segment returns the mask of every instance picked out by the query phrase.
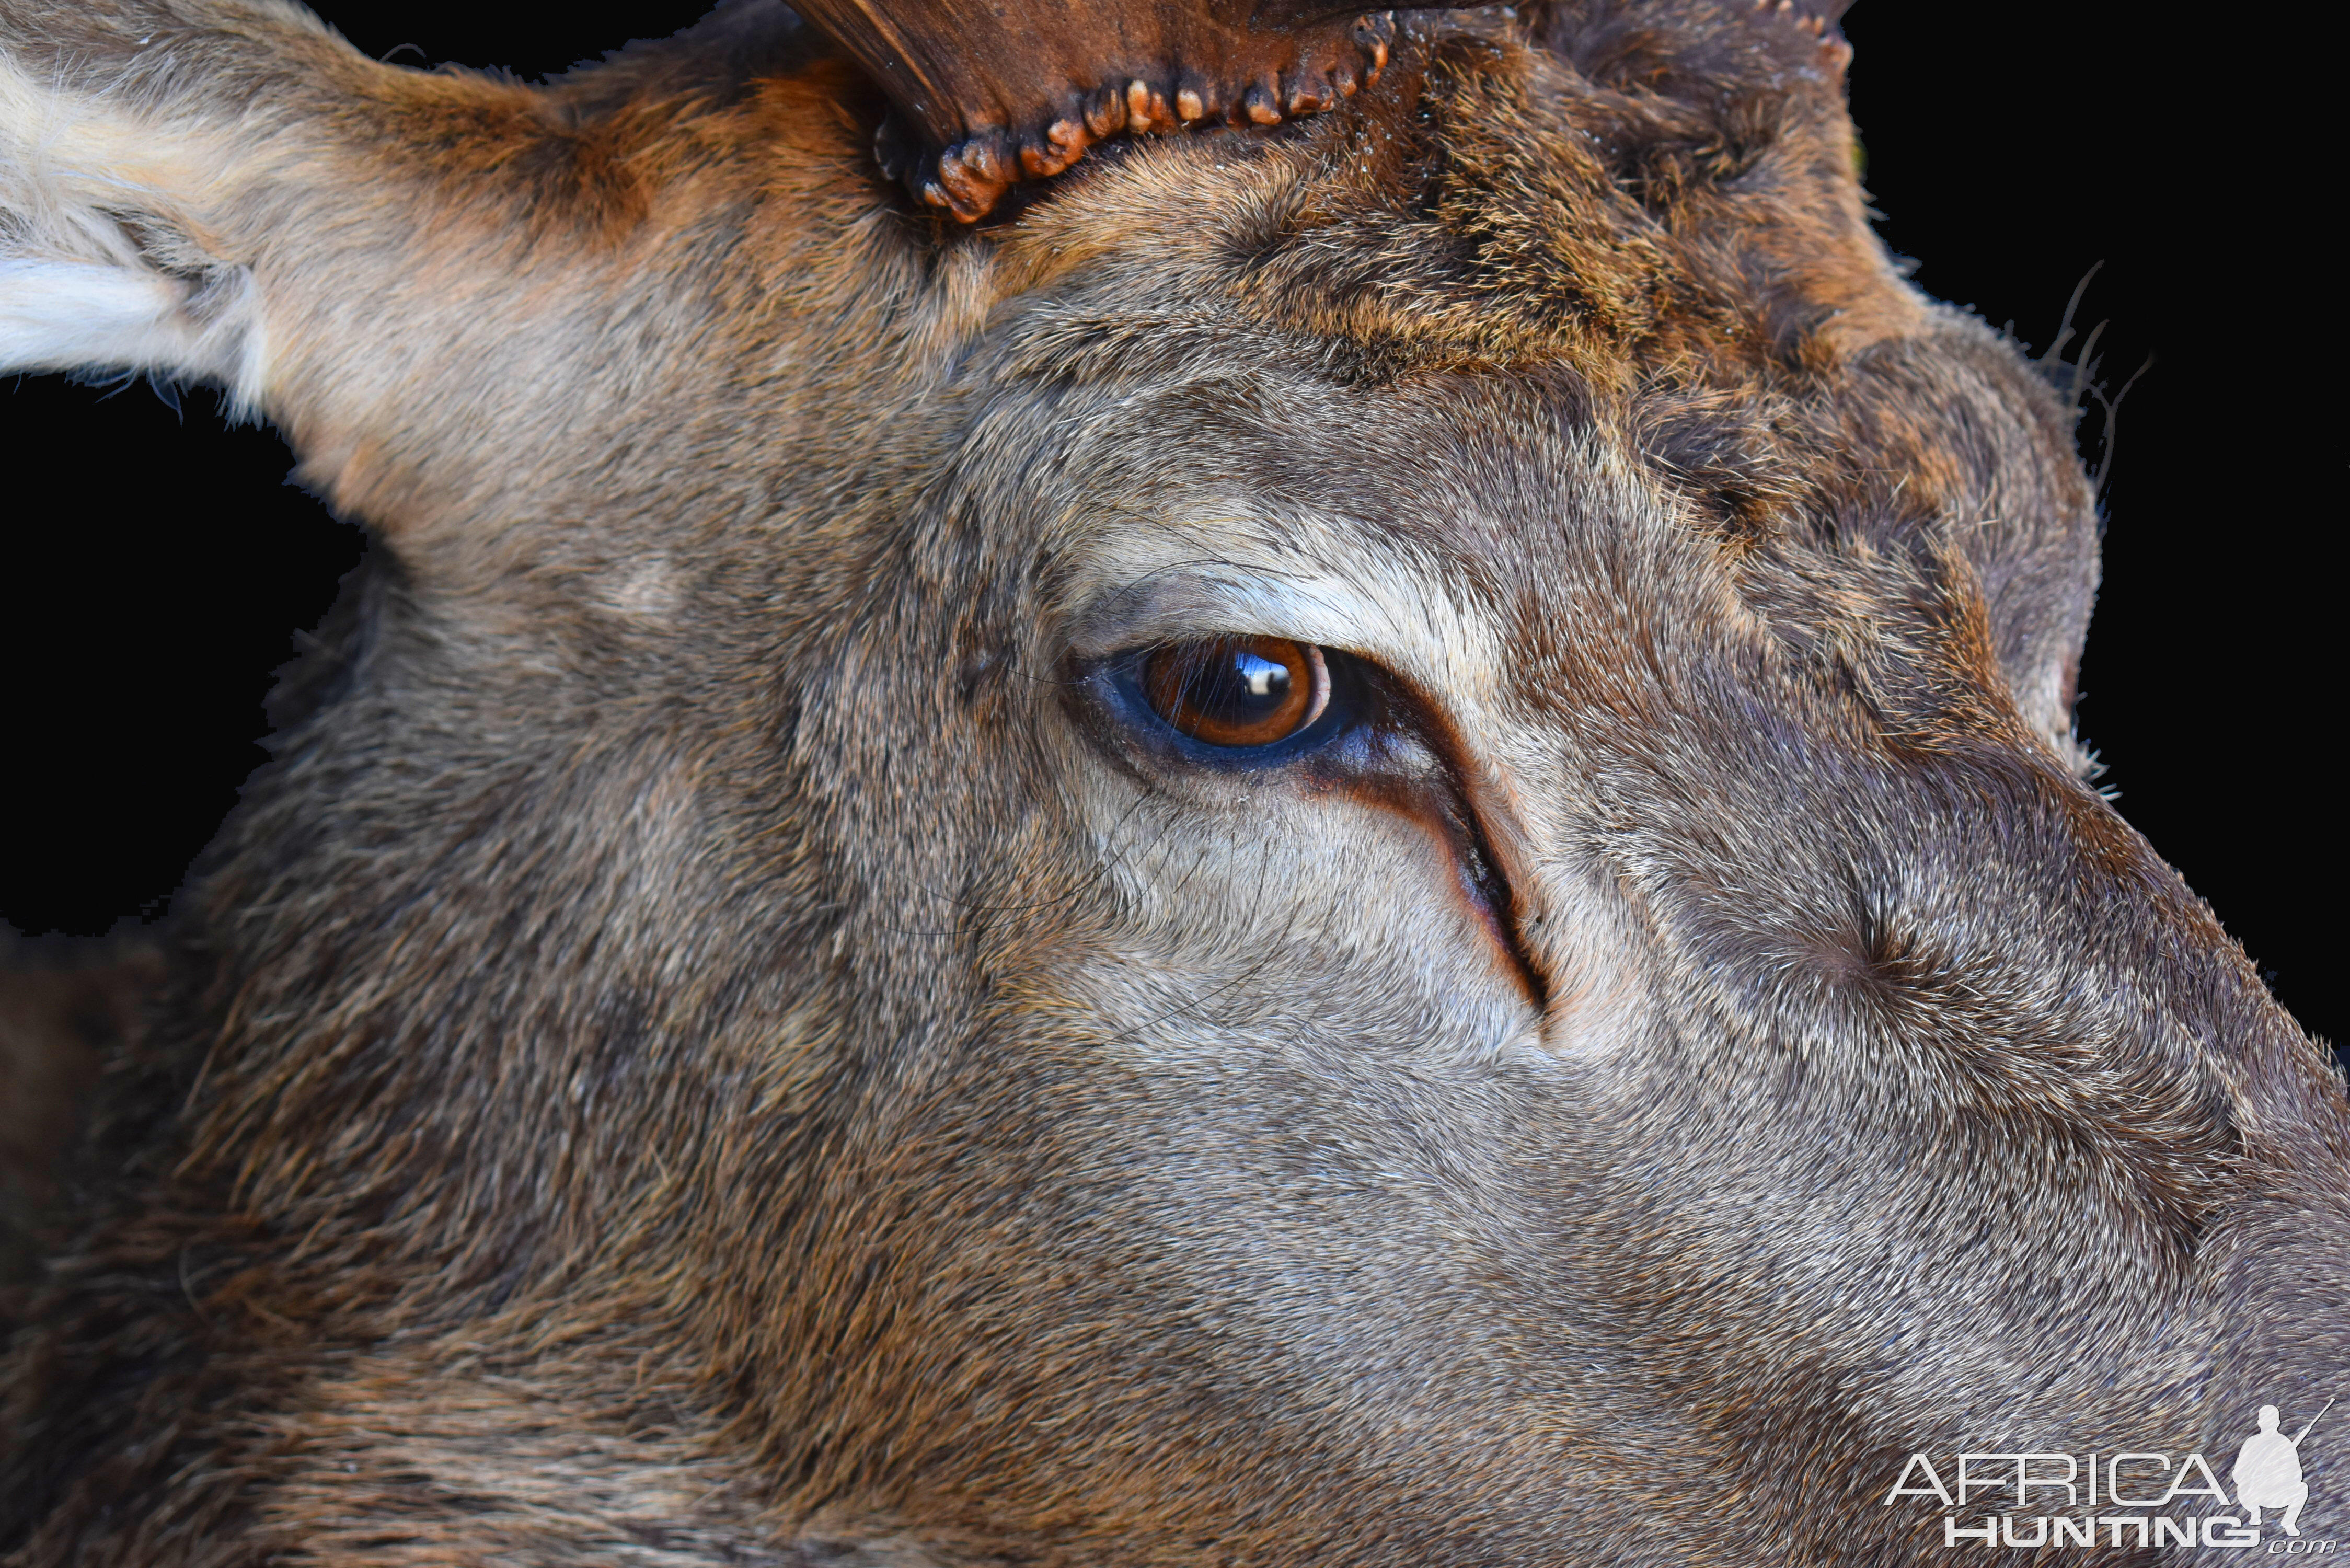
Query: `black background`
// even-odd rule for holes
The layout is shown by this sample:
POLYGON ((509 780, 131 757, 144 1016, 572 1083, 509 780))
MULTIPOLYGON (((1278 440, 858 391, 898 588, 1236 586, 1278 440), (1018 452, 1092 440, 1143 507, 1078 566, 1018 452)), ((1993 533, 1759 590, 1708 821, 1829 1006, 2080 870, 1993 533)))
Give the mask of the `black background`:
MULTIPOLYGON (((2152 359, 2120 409, 2108 492, 2105 583, 2084 669, 2080 724, 2126 814, 2208 898, 2307 1026, 2341 1039, 2331 961, 2342 857, 2327 739, 2334 725, 2334 531, 2340 520, 2340 398, 2316 378, 2342 351, 2327 202, 2314 96, 2282 90, 2283 61, 2258 72, 2210 26, 2168 26, 2137 5, 1973 9, 1865 0, 1845 23, 1856 49, 1852 95, 1887 242, 1918 263, 1916 282, 2044 348, 2077 283, 2099 262, 2079 325, 2109 322, 2097 355, 2113 389, 2152 359)), ((94 933, 161 911, 261 758, 262 696, 298 628, 315 626, 363 546, 361 536, 284 481, 291 460, 273 431, 224 427, 209 392, 188 392, 177 412, 142 383, 109 390, 30 377, 0 389, 0 455, 8 466, 10 563, 0 639, 14 711, 0 918, 28 932, 94 933)), ((610 8, 323 2, 321 11, 368 53, 503 67, 535 78, 638 36, 663 36, 696 17, 702 0, 610 8)), ((2106 432, 2085 426, 2094 461, 2106 432)))

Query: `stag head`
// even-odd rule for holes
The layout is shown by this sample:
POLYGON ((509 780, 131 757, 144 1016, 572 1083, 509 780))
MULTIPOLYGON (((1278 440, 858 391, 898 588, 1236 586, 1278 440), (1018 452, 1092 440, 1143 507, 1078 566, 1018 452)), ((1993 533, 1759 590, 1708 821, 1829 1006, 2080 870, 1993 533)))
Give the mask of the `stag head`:
POLYGON ((1324 16, 1312 7, 812 5, 828 36, 756 0, 546 88, 378 65, 275 0, 0 0, 0 363, 209 377, 288 433, 308 483, 379 541, 188 910, 173 986, 115 1070, 95 1147, 121 1168, 16 1350, 5 1494, 26 1562, 1144 1563, 1889 1563, 1939 1545, 1939 1521, 1881 1503, 1909 1452, 2212 1445, 2256 1405, 2321 1397, 2350 1355, 2350 1119, 2339 1081, 2195 898, 2082 779, 2069 710, 2095 576, 2096 515, 2064 404, 2010 342, 1908 286, 1866 226, 1832 16, 1700 0, 1324 16))

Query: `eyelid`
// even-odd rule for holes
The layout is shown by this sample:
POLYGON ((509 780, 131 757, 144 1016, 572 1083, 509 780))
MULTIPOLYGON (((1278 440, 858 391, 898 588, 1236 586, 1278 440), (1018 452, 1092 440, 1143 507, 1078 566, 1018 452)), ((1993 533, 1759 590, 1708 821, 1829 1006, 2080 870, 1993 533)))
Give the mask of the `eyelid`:
POLYGON ((1401 751, 1420 752, 1429 735, 1458 733, 1480 704, 1471 671, 1505 668, 1507 661, 1486 625, 1449 600, 1384 603, 1374 589, 1327 576, 1287 575, 1255 566, 1201 561, 1194 558, 1097 592, 1065 625, 1061 654, 1078 669, 1098 667, 1150 646, 1217 637, 1274 637, 1320 648, 1335 662, 1340 655, 1355 663, 1380 716, 1375 722, 1399 762, 1401 751), (1407 731, 1415 743, 1400 744, 1407 731))
POLYGON ((1217 637, 1274 637, 1324 648, 1354 650, 1361 645, 1362 618, 1354 605, 1315 590, 1315 585, 1284 579, 1254 569, 1227 575, 1195 569, 1157 573, 1093 597, 1070 618, 1062 640, 1065 653, 1083 661, 1108 658, 1136 647, 1217 637))

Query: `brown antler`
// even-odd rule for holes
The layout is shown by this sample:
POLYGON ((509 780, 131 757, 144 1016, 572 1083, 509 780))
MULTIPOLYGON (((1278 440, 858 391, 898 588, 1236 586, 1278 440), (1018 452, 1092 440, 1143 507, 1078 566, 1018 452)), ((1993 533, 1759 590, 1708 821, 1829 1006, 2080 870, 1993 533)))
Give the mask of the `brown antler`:
POLYGON ((1063 171, 1095 141, 1120 131, 1158 133, 1197 122, 1270 125, 1331 107, 1379 76, 1396 29, 1393 11, 1331 8, 1310 0, 1134 0, 1123 5, 1069 0, 1012 0, 983 9, 925 0, 803 0, 798 8, 855 56, 931 146, 921 149, 884 129, 876 148, 884 167, 925 202, 969 223, 984 215, 1013 182, 1063 171))

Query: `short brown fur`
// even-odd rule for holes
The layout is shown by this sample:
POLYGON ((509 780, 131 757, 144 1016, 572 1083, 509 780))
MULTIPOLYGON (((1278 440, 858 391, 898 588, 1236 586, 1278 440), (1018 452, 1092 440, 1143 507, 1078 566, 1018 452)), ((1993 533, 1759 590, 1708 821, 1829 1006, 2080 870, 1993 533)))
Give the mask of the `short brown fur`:
POLYGON ((1876 1564, 1937 1553, 1939 1521, 1879 1504, 1907 1453, 2016 1442, 2074 1452, 2150 1437, 2212 1449, 2261 1402, 2317 1404, 2350 1359, 2350 1117, 2339 1078, 2174 874, 2078 778, 2069 690, 2095 582, 2095 516, 2064 405, 2011 344, 1902 283, 1865 224, 1832 30, 1695 0, 1523 8, 1414 21, 1377 87, 1301 125, 1104 149, 1005 223, 974 233, 913 214, 869 161, 877 97, 779 8, 754 4, 546 88, 378 66, 266 0, 5 0, 0 178, 11 255, 151 274, 187 292, 168 369, 224 379, 289 433, 307 480, 380 541, 180 921, 169 983, 110 1063, 89 1158, 124 1170, 59 1251, 11 1354, 0 1525, 13 1564, 1876 1564), (1097 660, 1137 639, 1201 630, 1345 642, 1386 670, 1399 719, 1381 792, 1178 767, 1101 701, 1097 660), (1455 875, 1471 840, 1506 888, 1498 941, 1455 875), (138 200, 136 248, 95 219, 138 200))

